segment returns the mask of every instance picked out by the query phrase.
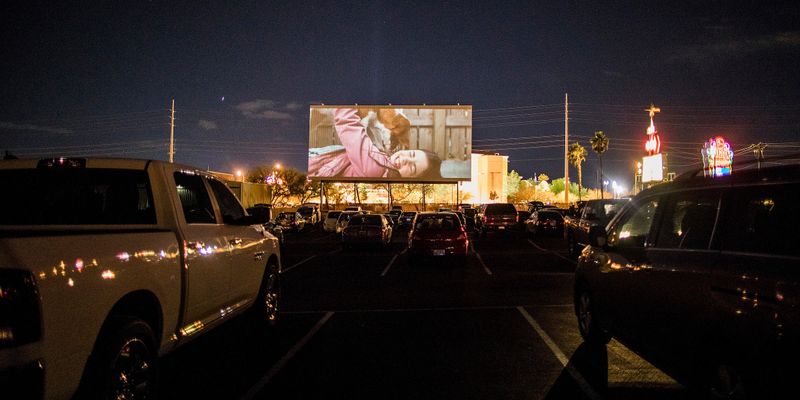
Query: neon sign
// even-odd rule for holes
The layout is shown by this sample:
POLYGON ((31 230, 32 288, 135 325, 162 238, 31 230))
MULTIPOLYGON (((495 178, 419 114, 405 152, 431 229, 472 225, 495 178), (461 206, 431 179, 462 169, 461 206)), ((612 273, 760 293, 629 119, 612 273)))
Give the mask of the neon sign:
POLYGON ((656 113, 662 111, 657 107, 651 104, 650 108, 649 108, 644 111, 648 111, 650 118, 650 124, 646 132, 648 138, 645 144, 645 149, 648 156, 652 156, 660 153, 661 141, 653 121, 653 117, 654 117, 656 113))
POLYGON ((722 136, 717 136, 716 138, 710 139, 704 143, 701 153, 704 165, 704 175, 714 177, 730 175, 732 171, 732 165, 734 154, 730 145, 722 136))

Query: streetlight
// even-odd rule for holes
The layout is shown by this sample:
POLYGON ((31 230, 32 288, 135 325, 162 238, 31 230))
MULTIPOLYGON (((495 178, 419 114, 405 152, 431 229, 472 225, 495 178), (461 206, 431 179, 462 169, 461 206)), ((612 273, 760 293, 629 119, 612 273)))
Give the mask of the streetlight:
POLYGON ((244 178, 242 170, 238 169, 240 170, 236 170, 235 174, 236 174, 237 179, 242 182, 244 182, 244 178))

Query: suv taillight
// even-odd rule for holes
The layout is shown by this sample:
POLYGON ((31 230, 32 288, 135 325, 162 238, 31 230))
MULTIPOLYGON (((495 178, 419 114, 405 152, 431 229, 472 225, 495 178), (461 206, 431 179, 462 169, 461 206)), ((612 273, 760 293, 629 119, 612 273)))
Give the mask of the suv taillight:
POLYGON ((41 316, 38 290, 32 274, 26 271, 16 270, 0 270, 0 349, 35 342, 41 338, 41 316))

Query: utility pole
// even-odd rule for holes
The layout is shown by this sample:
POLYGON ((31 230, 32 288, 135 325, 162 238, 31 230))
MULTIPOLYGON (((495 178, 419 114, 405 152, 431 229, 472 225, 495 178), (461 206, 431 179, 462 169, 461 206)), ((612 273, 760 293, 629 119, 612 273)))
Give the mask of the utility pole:
POLYGON ((569 184, 568 161, 569 152, 568 147, 568 93, 565 93, 565 130, 564 149, 565 153, 564 160, 564 169, 565 201, 567 208, 569 205, 569 184))
POLYGON ((171 114, 170 131, 169 156, 169 162, 173 164, 174 146, 174 123, 175 103, 173 98, 172 100, 171 114))

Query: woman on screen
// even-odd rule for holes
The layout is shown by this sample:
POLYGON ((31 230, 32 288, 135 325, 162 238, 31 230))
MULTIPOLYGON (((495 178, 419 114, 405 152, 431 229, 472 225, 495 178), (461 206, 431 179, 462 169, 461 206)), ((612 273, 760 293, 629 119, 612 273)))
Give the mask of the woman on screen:
POLYGON ((319 177, 408 178, 412 180, 437 180, 441 178, 440 171, 441 159, 434 153, 424 150, 400 150, 388 155, 379 149, 368 136, 366 128, 358 114, 357 109, 347 108, 335 109, 333 118, 336 133, 342 145, 332 146, 310 150, 308 177, 319 177))

